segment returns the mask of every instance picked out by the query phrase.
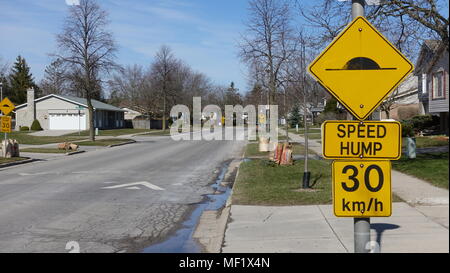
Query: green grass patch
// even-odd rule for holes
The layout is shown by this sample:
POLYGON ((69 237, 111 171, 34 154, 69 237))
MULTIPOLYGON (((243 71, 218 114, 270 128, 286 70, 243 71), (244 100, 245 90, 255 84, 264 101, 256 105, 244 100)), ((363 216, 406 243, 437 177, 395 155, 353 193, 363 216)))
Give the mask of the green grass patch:
POLYGON ((23 144, 38 145, 56 143, 69 142, 78 141, 84 139, 86 139, 86 137, 71 136, 34 136, 29 134, 32 132, 28 132, 22 131, 23 132, 16 131, 15 132, 9 133, 8 134, 8 138, 12 139, 16 139, 19 143, 19 144, 23 144))
MULTIPOLYGON (((292 128, 288 130, 289 133, 300 134, 304 134, 305 130, 303 128, 299 128, 298 133, 295 128, 293 130, 292 128)), ((321 128, 320 127, 318 128, 308 128, 308 132, 311 133, 319 133, 321 132, 321 128)))
POLYGON ((0 157, 0 164, 2 164, 7 163, 21 161, 26 160, 29 158, 18 157, 10 158, 6 158, 0 157))
POLYGON ((26 149, 21 149, 20 152, 33 153, 52 153, 59 154, 68 153, 66 152, 68 151, 55 148, 24 148, 26 149))
POLYGON ((142 136, 170 136, 170 129, 166 129, 165 131, 161 130, 153 130, 150 132, 145 134, 139 135, 142 136))
POLYGON ((418 154, 417 155, 416 159, 409 159, 404 155, 400 160, 396 161, 392 161, 392 167, 396 170, 413 176, 424 180, 429 182, 434 185, 439 187, 449 189, 449 170, 448 166, 449 162, 449 152, 445 153, 440 153, 418 154))
POLYGON ((250 143, 246 146, 245 155, 243 156, 248 157, 257 157, 268 156, 269 152, 259 152, 259 144, 257 143, 250 143))
POLYGON ((447 141, 444 137, 432 136, 429 136, 425 137, 416 137, 416 147, 419 148, 432 147, 441 146, 445 146, 449 144, 448 139, 447 141))
POLYGON ((247 162, 243 162, 240 166, 239 174, 233 189, 233 204, 248 205, 300 205, 323 204, 329 204, 332 202, 331 187, 331 161, 323 160, 309 160, 309 169, 311 173, 311 181, 317 181, 313 188, 317 191, 304 192, 294 191, 299 189, 301 185, 304 169, 303 160, 297 161, 291 166, 275 166, 267 160, 255 159, 247 162))
POLYGON ((95 141, 91 141, 75 142, 75 144, 77 144, 80 146, 106 146, 120 144, 125 143, 131 141, 130 139, 126 139, 115 138, 111 139, 99 139, 95 141))
MULTIPOLYGON (((252 142, 247 145, 246 148, 244 157, 250 158, 253 157, 264 157, 264 156, 268 157, 269 153, 270 152, 260 152, 259 149, 259 143, 252 142)), ((305 146, 299 143, 292 143, 293 149, 293 155, 303 155, 305 152, 305 146)), ((310 155, 311 154, 315 154, 313 151, 309 150, 310 155)))
MULTIPOLYGON (((308 139, 317 140, 317 139, 321 139, 321 134, 319 133, 308 133, 308 139)), ((299 136, 304 137, 304 134, 300 134, 299 136)))

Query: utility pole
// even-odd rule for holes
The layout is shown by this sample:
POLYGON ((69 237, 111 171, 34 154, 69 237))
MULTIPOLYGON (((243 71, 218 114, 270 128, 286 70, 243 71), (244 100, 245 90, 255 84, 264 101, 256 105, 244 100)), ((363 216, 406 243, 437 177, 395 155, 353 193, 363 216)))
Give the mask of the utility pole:
MULTIPOLYGON (((354 218, 354 253, 367 253, 371 250, 369 248, 370 236, 370 218, 354 218)), ((352 20, 359 16, 365 16, 365 0, 352 0, 352 20)))

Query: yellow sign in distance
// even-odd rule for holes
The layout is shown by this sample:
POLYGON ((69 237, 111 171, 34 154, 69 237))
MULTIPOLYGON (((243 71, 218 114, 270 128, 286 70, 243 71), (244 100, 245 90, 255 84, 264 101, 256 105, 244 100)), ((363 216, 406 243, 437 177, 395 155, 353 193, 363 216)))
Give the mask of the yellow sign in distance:
POLYGON ((0 117, 1 121, 0 128, 0 132, 5 133, 11 133, 11 117, 9 116, 2 116, 0 117))
POLYGON ((397 49, 374 27, 363 17, 357 17, 344 29, 322 53, 309 65, 308 70, 328 92, 329 92, 356 117, 360 120, 366 119, 381 103, 406 77, 414 68, 413 64, 397 49))
POLYGON ((326 121, 322 125, 322 153, 325 159, 385 159, 396 160, 400 158, 402 150, 401 123, 393 121, 326 121))
POLYGON ((358 218, 363 217, 389 217, 392 212, 391 175, 391 165, 390 161, 353 161, 335 160, 332 165, 333 199, 334 214, 338 217, 354 217, 358 218))
POLYGON ((259 124, 266 124, 266 115, 261 113, 261 114, 258 115, 259 120, 259 124))
POLYGON ((12 112, 15 108, 14 104, 7 98, 4 98, 0 103, 0 111, 3 112, 4 115, 7 115, 12 112))

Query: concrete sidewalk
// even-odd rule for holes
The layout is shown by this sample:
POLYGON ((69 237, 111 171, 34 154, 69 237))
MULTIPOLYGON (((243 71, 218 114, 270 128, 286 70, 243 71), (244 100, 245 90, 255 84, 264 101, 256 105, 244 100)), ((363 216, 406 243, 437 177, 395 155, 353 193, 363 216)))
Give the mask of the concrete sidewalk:
MULTIPOLYGON (((227 253, 233 252, 256 253, 290 252, 301 253, 334 253, 353 252, 353 218, 338 218, 333 215, 332 205, 296 206, 275 207, 271 206, 248 206, 232 205, 231 210, 231 220, 226 231, 222 252, 227 253)), ((371 239, 379 244, 379 250, 384 253, 402 253, 449 252, 449 234, 448 229, 424 215, 419 211, 404 203, 393 203, 393 213, 392 217, 371 218, 371 239)))
MULTIPOLYGON (((337 252, 353 252, 353 218, 339 218, 334 216, 332 205, 298 206, 285 206, 281 207, 267 206, 250 206, 232 205, 230 217, 223 243, 222 252, 304 252, 308 253, 337 252)), ((392 170, 392 190, 407 203, 393 203, 393 213, 391 217, 371 218, 371 239, 379 244, 381 252, 408 253, 435 252, 449 252, 449 207, 448 203, 449 195, 448 190, 435 187, 429 183, 405 174, 392 170)), ((321 156, 321 144, 314 140, 309 140, 309 148, 321 156)), ((304 138, 292 133, 288 136, 295 142, 304 143, 304 138)))

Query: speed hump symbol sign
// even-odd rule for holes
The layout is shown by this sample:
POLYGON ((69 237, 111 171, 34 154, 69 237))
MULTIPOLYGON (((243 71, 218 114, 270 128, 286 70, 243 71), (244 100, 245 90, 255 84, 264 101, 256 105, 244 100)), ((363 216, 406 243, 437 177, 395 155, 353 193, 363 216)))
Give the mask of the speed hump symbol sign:
POLYGON ((389 160, 381 161, 365 161, 337 160, 333 162, 332 169, 334 214, 338 217, 361 217, 365 218, 370 217, 389 217, 392 211, 391 204, 392 204, 391 183, 391 164, 389 160))

